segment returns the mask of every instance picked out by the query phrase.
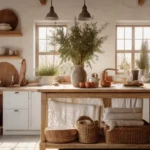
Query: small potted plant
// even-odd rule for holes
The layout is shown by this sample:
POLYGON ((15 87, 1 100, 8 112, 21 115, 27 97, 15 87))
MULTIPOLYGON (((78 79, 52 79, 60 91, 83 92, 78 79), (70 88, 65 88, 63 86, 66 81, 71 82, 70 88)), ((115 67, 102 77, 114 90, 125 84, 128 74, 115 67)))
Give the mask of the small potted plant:
POLYGON ((54 76, 58 74, 58 69, 60 68, 56 65, 48 64, 43 64, 38 68, 40 69, 36 69, 36 74, 37 76, 41 76, 40 83, 42 85, 52 85, 54 78, 54 76))
POLYGON ((149 63, 148 48, 148 41, 146 40, 142 42, 140 53, 140 57, 137 61, 136 59, 136 64, 139 69, 140 69, 139 72, 140 75, 145 75, 143 76, 148 75, 149 71, 149 63))
POLYGON ((73 65, 74 65, 74 69, 71 75, 71 82, 74 87, 79 87, 79 83, 82 82, 86 82, 87 78, 86 71, 85 73, 84 67, 85 63, 89 66, 91 67, 91 62, 95 56, 97 60, 98 58, 97 54, 103 52, 101 48, 103 46, 102 45, 107 38, 107 36, 100 36, 101 32, 105 29, 108 24, 108 23, 103 24, 100 28, 97 27, 97 23, 92 23, 94 22, 88 23, 85 22, 82 26, 75 18, 74 24, 70 29, 70 30, 66 35, 62 29, 58 29, 56 34, 53 37, 53 38, 60 46, 59 51, 62 62, 65 62, 72 61, 73 65))

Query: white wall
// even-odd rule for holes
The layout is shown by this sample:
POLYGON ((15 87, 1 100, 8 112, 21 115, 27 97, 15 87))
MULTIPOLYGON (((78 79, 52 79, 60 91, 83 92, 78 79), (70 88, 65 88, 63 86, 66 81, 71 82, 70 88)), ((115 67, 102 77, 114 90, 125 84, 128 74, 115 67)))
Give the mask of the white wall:
MULTIPOLYGON (((99 61, 95 62, 92 66, 92 70, 86 67, 87 73, 95 72, 99 73, 104 69, 110 67, 115 67, 115 29, 116 21, 121 20, 150 20, 150 1, 146 1, 143 6, 138 6, 137 1, 139 0, 86 0, 86 5, 87 3, 88 10, 94 18, 100 25, 106 22, 111 23, 103 33, 108 35, 107 41, 103 44, 103 48, 105 51, 105 53, 99 55, 99 61)), ((34 40, 33 25, 35 20, 44 20, 46 14, 48 13, 50 5, 50 0, 47 0, 47 4, 43 7, 38 0, 0 0, 0 9, 9 8, 13 8, 16 12, 18 16, 19 20, 19 24, 23 33, 23 37, 0 37, 0 47, 6 46, 21 49, 22 51, 22 56, 26 59, 27 63, 27 75, 26 73, 28 79, 33 79, 34 57, 34 40)), ((83 5, 83 0, 54 0, 53 2, 55 10, 61 20, 73 20, 76 15, 77 18, 79 14, 83 5)), ((19 63, 14 62, 18 69, 19 71, 19 63)))

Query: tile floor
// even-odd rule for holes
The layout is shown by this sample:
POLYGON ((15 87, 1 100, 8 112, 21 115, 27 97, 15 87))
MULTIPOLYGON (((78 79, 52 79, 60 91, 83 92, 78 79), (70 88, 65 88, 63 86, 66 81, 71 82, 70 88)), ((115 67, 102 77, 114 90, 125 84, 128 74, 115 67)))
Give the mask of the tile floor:
MULTIPOLYGON (((39 150, 39 145, 40 137, 38 136, 9 136, 11 135, 7 136, 6 135, 4 136, 0 136, 0 150, 39 150)), ((59 150, 57 149, 45 149, 48 150, 59 150)))

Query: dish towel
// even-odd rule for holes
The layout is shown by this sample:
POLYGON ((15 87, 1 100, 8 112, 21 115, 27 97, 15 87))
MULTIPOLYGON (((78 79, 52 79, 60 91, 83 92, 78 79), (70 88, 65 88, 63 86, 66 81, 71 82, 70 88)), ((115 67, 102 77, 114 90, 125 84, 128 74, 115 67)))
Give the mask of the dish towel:
POLYGON ((111 131, 114 127, 119 126, 140 126, 144 125, 144 122, 141 120, 106 120, 104 121, 107 126, 109 126, 109 128, 111 131))
POLYGON ((103 120, 141 120, 142 118, 142 113, 104 113, 103 118, 103 120))
POLYGON ((114 108, 108 107, 104 109, 104 112, 107 113, 141 113, 142 111, 142 109, 140 108, 116 108, 118 107, 114 108))

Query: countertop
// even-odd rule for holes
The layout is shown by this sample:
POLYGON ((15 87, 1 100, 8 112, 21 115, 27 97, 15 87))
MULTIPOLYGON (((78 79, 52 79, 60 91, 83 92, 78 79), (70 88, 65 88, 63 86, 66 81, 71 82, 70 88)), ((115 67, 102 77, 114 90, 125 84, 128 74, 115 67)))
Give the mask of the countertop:
POLYGON ((144 86, 140 87, 131 87, 133 86, 126 87, 122 85, 124 84, 112 84, 112 86, 110 87, 106 87, 90 88, 76 88, 69 84, 62 84, 61 86, 61 84, 58 86, 53 86, 55 85, 48 86, 44 85, 46 86, 30 86, 18 87, 20 86, 12 87, 0 87, 0 93, 1 95, 3 91, 30 91, 47 92, 63 92, 61 93, 66 92, 95 92, 95 93, 100 92, 117 92, 115 91, 120 92, 150 92, 150 84, 144 84, 144 86))

